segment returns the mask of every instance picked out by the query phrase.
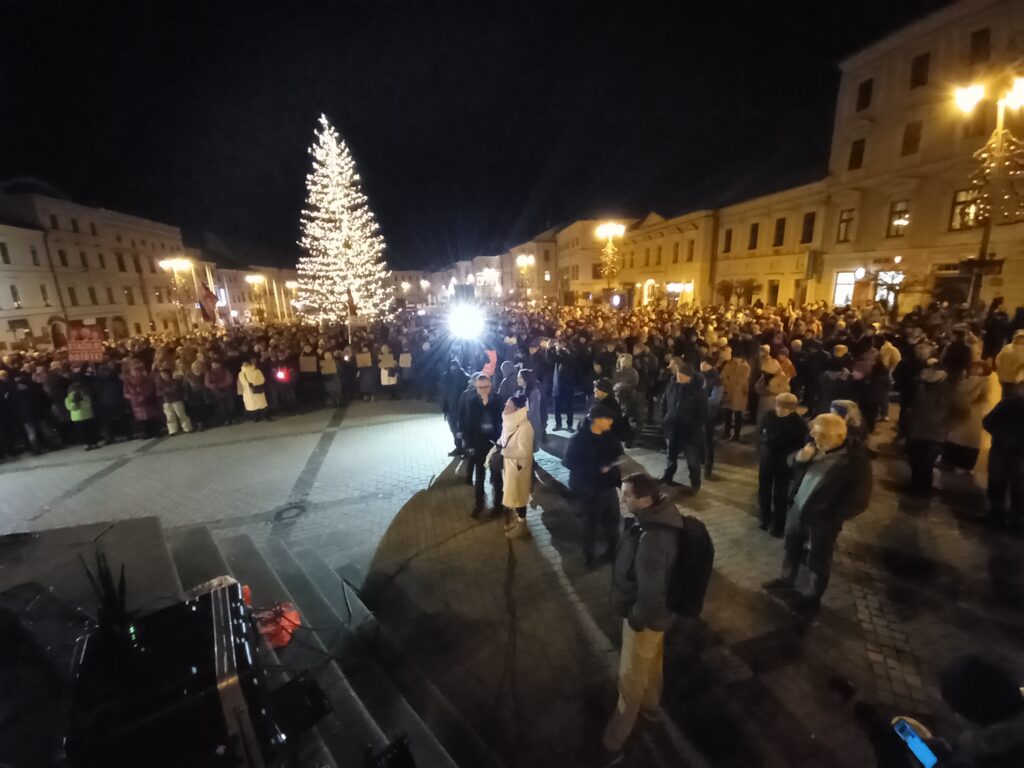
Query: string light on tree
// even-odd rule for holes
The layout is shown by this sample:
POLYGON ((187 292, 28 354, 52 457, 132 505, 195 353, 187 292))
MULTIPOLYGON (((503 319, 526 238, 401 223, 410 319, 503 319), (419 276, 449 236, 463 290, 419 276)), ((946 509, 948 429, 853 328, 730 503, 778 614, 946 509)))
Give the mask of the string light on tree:
POLYGON ((298 261, 299 293, 298 305, 305 316, 317 322, 342 320, 354 313, 371 319, 385 319, 392 314, 394 299, 389 279, 390 275, 383 260, 384 241, 360 184, 354 161, 347 146, 325 116, 321 115, 310 154, 313 158, 313 170, 307 177, 307 201, 301 216, 301 237, 299 244, 306 253, 298 261))

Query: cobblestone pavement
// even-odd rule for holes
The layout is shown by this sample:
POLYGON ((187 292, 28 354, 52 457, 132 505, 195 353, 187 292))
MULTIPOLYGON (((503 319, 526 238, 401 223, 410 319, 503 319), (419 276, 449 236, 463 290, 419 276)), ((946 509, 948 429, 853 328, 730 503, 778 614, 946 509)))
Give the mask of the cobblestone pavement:
MULTIPOLYGON (((528 539, 509 544, 498 521, 471 521, 472 493, 447 453, 451 439, 437 410, 420 402, 364 404, 172 438, 121 444, 87 454, 75 449, 0 465, 0 533, 155 514, 169 527, 204 522, 222 537, 244 530, 258 541, 277 536, 295 547, 312 547, 354 585, 403 647, 510 766, 572 766, 595 743, 613 699, 620 625, 612 609, 608 566, 589 572, 582 566, 577 525, 564 494, 565 471, 559 464, 567 433, 554 433, 540 458, 528 539)), ((756 473, 751 446, 721 444, 715 476, 694 499, 682 487, 673 493, 680 506, 706 522, 716 545, 715 575, 701 621, 680 623, 669 636, 665 700, 670 722, 638 731, 627 765, 801 766, 872 766, 870 743, 829 683, 838 676, 852 682, 860 699, 956 731, 936 692, 936 673, 952 655, 970 650, 1011 660, 1024 680, 1024 599, 1021 544, 992 534, 976 522, 982 506, 979 490, 969 475, 945 477, 941 499, 912 503, 898 493, 906 474, 903 463, 883 453, 875 463, 876 483, 871 509, 845 527, 837 551, 834 577, 820 614, 808 623, 758 587, 778 572, 782 545, 757 529, 754 508, 756 473)), ((630 460, 660 475, 662 455, 637 448, 630 460)))

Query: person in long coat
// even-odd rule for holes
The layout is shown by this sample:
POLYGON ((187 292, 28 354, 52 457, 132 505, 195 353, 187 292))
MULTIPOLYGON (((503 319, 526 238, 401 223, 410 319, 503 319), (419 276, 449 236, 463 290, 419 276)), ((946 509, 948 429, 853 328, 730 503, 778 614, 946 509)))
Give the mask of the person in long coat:
POLYGON ((991 372, 986 362, 978 361, 970 364, 966 376, 955 383, 953 402, 948 436, 943 447, 942 464, 958 470, 972 471, 978 459, 983 431, 982 420, 994 405, 992 398, 995 389, 992 383, 991 372))
POLYGON ((268 404, 265 392, 266 379, 256 364, 256 358, 252 357, 241 366, 237 382, 237 390, 242 399, 246 412, 252 414, 254 422, 262 419, 271 420, 268 409, 268 404))
POLYGON ((933 467, 947 438, 953 399, 953 384, 949 379, 946 371, 940 368, 937 360, 931 358, 926 363, 927 367, 921 372, 908 419, 908 432, 907 451, 911 474, 911 492, 918 495, 931 495, 933 488, 933 467))
POLYGON ((442 376, 440 389, 442 414, 451 431, 455 445, 454 450, 450 452, 449 456, 462 456, 464 451, 461 439, 458 437, 461 399, 467 387, 469 381, 469 377, 456 358, 449 361, 448 371, 442 376))
POLYGON ((750 376, 750 367, 742 355, 731 356, 723 365, 721 371, 721 381, 723 389, 721 407, 725 415, 725 437, 729 438, 730 430, 732 433, 732 440, 739 440, 741 427, 743 422, 743 413, 747 406, 750 376))
POLYGON ((502 504, 506 509, 515 510, 513 518, 506 527, 506 536, 511 539, 528 536, 530 532, 526 523, 527 509, 531 492, 534 443, 534 430, 529 418, 528 400, 526 394, 520 393, 509 398, 504 407, 502 419, 502 431, 496 447, 501 453, 503 465, 502 478, 503 483, 502 504))

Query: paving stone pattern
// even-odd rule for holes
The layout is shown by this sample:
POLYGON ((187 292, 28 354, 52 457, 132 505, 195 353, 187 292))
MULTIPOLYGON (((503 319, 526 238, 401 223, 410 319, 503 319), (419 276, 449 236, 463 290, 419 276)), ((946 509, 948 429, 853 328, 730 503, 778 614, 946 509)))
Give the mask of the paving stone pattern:
MULTIPOLYGON (((361 593, 402 647, 510 766, 577 765, 597 740, 614 697, 620 625, 612 600, 608 565, 589 572, 582 565, 577 522, 565 493, 566 473, 559 461, 568 434, 555 432, 538 458, 538 476, 530 515, 531 539, 509 543, 498 520, 471 521, 472 493, 456 460, 449 459, 450 435, 435 407, 416 402, 366 404, 163 439, 120 444, 87 454, 74 449, 0 465, 0 533, 158 514, 166 528, 205 522, 219 538, 245 531, 258 542, 277 537, 293 549, 312 547, 361 593)), ((832 583, 819 616, 808 622, 759 589, 761 582, 778 574, 782 544, 756 529, 754 453, 748 444, 721 444, 715 475, 695 498, 683 487, 672 492, 680 507, 706 522, 716 545, 715 574, 702 619, 678 623, 668 638, 665 704, 671 723, 639 729, 626 765, 701 765, 702 758, 680 759, 693 746, 713 766, 873 766, 871 744, 829 682, 841 677, 884 713, 910 713, 952 734, 957 727, 936 693, 936 673, 953 654, 972 651, 1009 659, 1024 678, 1024 597, 1020 542, 996 536, 979 524, 981 493, 971 476, 943 477, 943 496, 928 503, 904 499, 905 466, 884 449, 890 435, 883 430, 872 506, 842 531, 832 583)), ((665 458, 655 451, 630 450, 630 464, 659 475, 665 458)))

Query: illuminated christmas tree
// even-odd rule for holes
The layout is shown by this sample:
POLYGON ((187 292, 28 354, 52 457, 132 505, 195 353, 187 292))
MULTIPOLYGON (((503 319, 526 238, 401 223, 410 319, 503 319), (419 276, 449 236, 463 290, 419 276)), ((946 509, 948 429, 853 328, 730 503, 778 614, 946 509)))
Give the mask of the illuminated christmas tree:
POLYGON ((349 291, 357 314, 372 319, 387 318, 392 310, 393 296, 389 281, 390 274, 383 260, 384 240, 360 186, 360 179, 347 146, 325 116, 321 116, 314 143, 309 151, 313 158, 313 170, 307 177, 307 201, 301 216, 301 246, 306 254, 298 260, 299 305, 303 314, 314 321, 337 321, 347 318, 350 312, 349 291))
POLYGON ((974 221, 989 219, 995 224, 1011 223, 1024 217, 1024 196, 1022 188, 1024 184, 1024 145, 1011 134, 1009 130, 1004 130, 1001 138, 996 133, 974 156, 980 165, 970 179, 978 192, 975 211, 971 211, 974 221))

